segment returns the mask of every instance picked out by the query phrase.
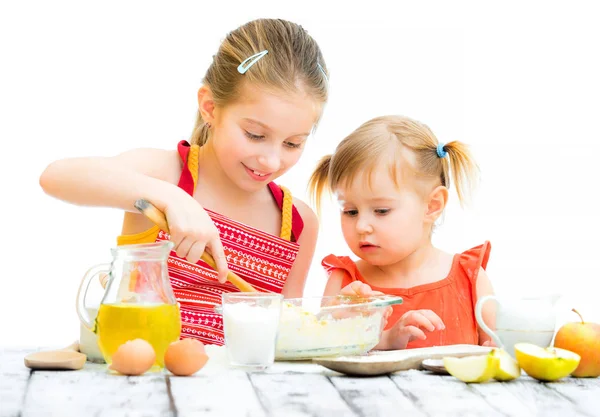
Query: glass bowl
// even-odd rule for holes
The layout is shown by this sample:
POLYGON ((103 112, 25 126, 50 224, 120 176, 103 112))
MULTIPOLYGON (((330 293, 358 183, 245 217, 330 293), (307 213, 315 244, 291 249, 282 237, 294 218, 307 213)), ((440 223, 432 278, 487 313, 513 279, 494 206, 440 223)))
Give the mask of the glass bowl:
POLYGON ((338 295, 334 296, 284 299, 282 303, 275 356, 275 360, 305 360, 317 357, 326 357, 344 355, 354 355, 366 353, 378 344, 384 325, 383 320, 385 312, 389 306, 402 303, 402 298, 395 296, 377 296, 368 298, 338 295))

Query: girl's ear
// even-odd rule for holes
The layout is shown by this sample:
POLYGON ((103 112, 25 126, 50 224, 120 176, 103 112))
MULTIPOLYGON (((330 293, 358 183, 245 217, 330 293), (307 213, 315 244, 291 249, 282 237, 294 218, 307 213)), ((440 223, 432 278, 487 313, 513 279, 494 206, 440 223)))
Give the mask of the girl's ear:
POLYGON ((444 210, 448 200, 448 189, 443 186, 438 186, 429 194, 427 202, 427 210, 425 216, 426 221, 433 224, 437 220, 444 210))
POLYGON ((213 95, 211 89, 207 86, 202 86, 198 91, 198 104, 200 113, 204 122, 209 123, 214 123, 214 115, 215 105, 213 95))

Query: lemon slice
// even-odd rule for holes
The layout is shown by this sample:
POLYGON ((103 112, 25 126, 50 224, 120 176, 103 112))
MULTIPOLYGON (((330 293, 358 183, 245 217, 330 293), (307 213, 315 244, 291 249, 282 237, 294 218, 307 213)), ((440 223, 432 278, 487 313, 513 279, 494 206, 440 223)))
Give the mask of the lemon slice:
POLYGON ((530 376, 541 381, 555 381, 571 374, 577 367, 581 359, 579 355, 573 352, 563 349, 550 347, 544 348, 528 343, 517 343, 514 347, 517 360, 521 368, 530 376))
POLYGON ((499 367, 500 359, 491 352, 486 355, 469 356, 461 358, 450 357, 446 357, 442 360, 447 371, 453 376, 464 382, 472 383, 473 382, 484 382, 489 380, 494 377, 499 367))
POLYGON ((493 355, 499 358, 499 366, 494 378, 499 381, 509 381, 518 378, 521 374, 521 369, 517 361, 504 350, 499 348, 493 350, 493 355))

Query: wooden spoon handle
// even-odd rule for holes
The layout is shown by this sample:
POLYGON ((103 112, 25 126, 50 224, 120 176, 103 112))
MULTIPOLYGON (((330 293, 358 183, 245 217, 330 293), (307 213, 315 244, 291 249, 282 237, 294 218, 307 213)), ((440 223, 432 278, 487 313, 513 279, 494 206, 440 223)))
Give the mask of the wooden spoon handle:
POLYGON ((75 341, 68 346, 59 350, 67 351, 71 351, 80 352, 80 346, 79 341, 75 341))
POLYGON ((137 209, 156 225, 162 230, 168 233, 170 233, 166 217, 162 211, 161 211, 148 201, 144 199, 140 199, 134 202, 134 207, 137 209))
MULTIPOLYGON (((227 280, 231 282, 235 286, 242 292, 257 292, 257 290, 250 284, 242 278, 237 275, 229 270, 227 276, 227 280)), ((209 265, 214 269, 217 270, 216 264, 213 257, 209 253, 205 252, 201 255, 201 259, 209 265)))
MULTIPOLYGON (((143 198, 135 202, 134 205, 138 210, 159 227, 166 232, 169 233, 169 227, 164 213, 157 208, 151 203, 143 198)), ((242 292, 258 292, 253 286, 231 271, 229 271, 227 275, 227 279, 242 292)), ((201 255, 201 259, 216 270, 217 268, 213 257, 206 251, 201 255)))

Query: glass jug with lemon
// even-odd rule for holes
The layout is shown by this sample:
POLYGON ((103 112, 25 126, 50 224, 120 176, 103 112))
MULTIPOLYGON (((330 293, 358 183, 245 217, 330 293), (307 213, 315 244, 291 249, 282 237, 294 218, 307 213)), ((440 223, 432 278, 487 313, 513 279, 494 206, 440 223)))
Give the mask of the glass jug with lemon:
POLYGON ((127 341, 139 338, 145 340, 151 344, 156 354, 155 366, 164 367, 164 354, 170 343, 179 339, 181 326, 180 311, 169 281, 167 266, 167 260, 173 245, 171 241, 156 243, 119 246, 111 250, 113 258, 111 264, 98 265, 90 269, 82 279, 77 296, 77 313, 83 325, 97 335, 99 348, 107 364, 111 365, 113 355, 119 347, 127 341), (84 304, 85 295, 92 279, 103 273, 108 275, 108 282, 95 320, 91 319, 84 304))

